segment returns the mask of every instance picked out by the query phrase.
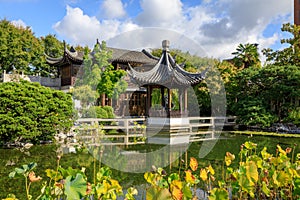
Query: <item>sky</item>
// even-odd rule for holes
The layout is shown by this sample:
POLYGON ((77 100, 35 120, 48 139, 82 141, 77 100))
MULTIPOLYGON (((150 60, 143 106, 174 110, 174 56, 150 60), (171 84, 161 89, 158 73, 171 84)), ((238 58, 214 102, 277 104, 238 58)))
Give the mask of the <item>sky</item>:
POLYGON ((66 40, 69 44, 93 47, 97 38, 101 41, 106 41, 108 46, 128 49, 159 48, 163 39, 170 39, 170 48, 177 48, 197 55, 224 59, 231 58, 238 44, 257 43, 260 50, 264 48, 280 49, 284 47, 280 43, 280 39, 290 36, 280 31, 283 23, 293 23, 293 0, 0 0, 0 19, 6 19, 17 25, 29 26, 37 37, 53 34, 60 40, 66 40))

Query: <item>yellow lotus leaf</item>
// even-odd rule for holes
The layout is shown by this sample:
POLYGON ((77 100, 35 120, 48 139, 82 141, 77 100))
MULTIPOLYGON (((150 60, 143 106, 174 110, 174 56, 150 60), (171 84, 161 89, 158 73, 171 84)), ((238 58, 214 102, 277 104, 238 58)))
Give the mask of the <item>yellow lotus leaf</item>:
POLYGON ((280 145, 277 145, 277 148, 280 153, 284 155, 286 155, 286 151, 283 150, 280 145))
POLYGON ((191 167, 192 171, 196 171, 198 167, 198 163, 196 159, 193 157, 191 157, 190 160, 190 169, 191 167))
POLYGON ((230 153, 231 152, 226 152, 225 160, 226 166, 229 166, 235 158, 235 155, 230 153))
POLYGON ((298 174, 297 170, 293 169, 294 168, 289 168, 289 172, 293 177, 300 178, 300 174, 298 174))
POLYGON ((170 188, 173 199, 178 200, 182 200, 183 196, 183 192, 182 192, 180 187, 182 187, 182 185, 181 181, 176 180, 174 181, 173 181, 170 188))
POLYGON ((111 179, 110 180, 111 186, 116 188, 117 193, 118 192, 122 192, 122 188, 117 180, 111 179))
POLYGON ((207 170, 213 175, 215 174, 215 172, 211 165, 210 164, 208 168, 207 166, 207 170))
POLYGON ((271 158, 273 156, 267 152, 267 148, 265 146, 261 152, 262 158, 266 160, 271 158))
POLYGON ((249 181, 252 182, 254 181, 255 184, 258 180, 258 169, 256 164, 254 163, 256 162, 251 161, 249 162, 247 162, 246 165, 246 175, 249 181))
POLYGON ((96 192, 99 196, 103 194, 107 194, 108 191, 111 186, 110 185, 106 180, 104 180, 100 187, 96 189, 96 192))
POLYGON ((194 184, 196 179, 195 178, 192 174, 193 173, 189 170, 185 171, 186 176, 185 177, 186 182, 189 183, 194 184))
POLYGON ((178 180, 173 180, 175 181, 172 181, 171 185, 173 185, 179 188, 180 189, 182 189, 183 188, 182 181, 178 180))
POLYGON ((205 169, 201 169, 200 172, 200 178, 204 181, 205 181, 209 178, 208 177, 207 173, 205 169))

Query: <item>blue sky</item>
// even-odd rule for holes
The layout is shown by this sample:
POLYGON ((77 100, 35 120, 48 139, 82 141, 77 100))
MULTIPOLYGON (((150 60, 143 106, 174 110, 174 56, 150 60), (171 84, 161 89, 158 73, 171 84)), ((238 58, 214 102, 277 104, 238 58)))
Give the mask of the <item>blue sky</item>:
POLYGON ((49 34, 54 34, 61 40, 65 40, 73 45, 87 45, 92 47, 97 38, 107 41, 109 45, 125 48, 156 47, 160 45, 160 40, 164 37, 171 40, 171 47, 186 49, 185 45, 191 46, 191 40, 193 45, 202 49, 206 56, 220 58, 229 58, 239 43, 258 43, 260 49, 270 47, 275 49, 282 48, 279 41, 283 37, 287 36, 280 31, 281 24, 289 22, 293 24, 293 0, 288 0, 0 0, 0 18, 8 20, 23 26, 30 26, 37 37, 49 34), (187 38, 186 43, 179 38, 187 38))

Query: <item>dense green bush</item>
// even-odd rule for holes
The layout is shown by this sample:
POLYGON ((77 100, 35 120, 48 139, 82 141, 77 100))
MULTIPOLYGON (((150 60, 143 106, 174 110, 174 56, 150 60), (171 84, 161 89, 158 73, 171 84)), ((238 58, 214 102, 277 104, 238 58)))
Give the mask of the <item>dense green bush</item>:
POLYGON ((110 106, 92 106, 87 109, 83 110, 82 115, 83 118, 95 118, 110 119, 115 118, 114 112, 112 107, 110 106))
POLYGON ((74 113, 73 103, 70 95, 64 93, 64 92, 44 87, 37 83, 31 83, 26 81, 22 81, 17 83, 18 82, 0 83, 0 139, 2 143, 11 142, 19 142, 30 141, 35 143, 41 140, 47 140, 52 139, 55 134, 59 131, 68 131, 72 125, 74 121, 73 117, 74 113))
POLYGON ((115 118, 114 112, 112 107, 110 106, 104 106, 101 108, 107 112, 107 118, 111 118, 109 119, 115 118))
POLYGON ((285 121, 293 123, 298 126, 300 126, 300 107, 296 108, 290 111, 287 118, 286 117, 285 121))

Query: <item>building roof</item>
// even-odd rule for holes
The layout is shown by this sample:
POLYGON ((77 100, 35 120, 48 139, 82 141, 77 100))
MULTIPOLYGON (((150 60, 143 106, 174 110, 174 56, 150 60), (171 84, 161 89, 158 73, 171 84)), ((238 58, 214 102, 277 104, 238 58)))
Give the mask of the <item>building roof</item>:
POLYGON ((46 55, 46 62, 51 65, 59 66, 63 65, 67 63, 79 64, 80 66, 83 62, 83 52, 78 52, 72 47, 68 50, 64 42, 64 51, 63 56, 62 56, 58 58, 48 57, 50 56, 46 55))
POLYGON ((157 58, 153 56, 149 53, 144 50, 142 51, 137 51, 122 49, 117 48, 107 47, 107 51, 108 50, 112 51, 112 57, 111 62, 129 63, 148 64, 155 64, 158 62, 158 58, 157 58))
POLYGON ((186 87, 197 84, 203 80, 208 69, 207 69, 200 73, 190 73, 186 71, 175 62, 174 58, 170 55, 169 50, 169 41, 165 40, 163 42, 163 52, 161 57, 157 64, 150 70, 145 72, 141 72, 134 69, 129 65, 130 69, 129 68, 128 73, 133 80, 140 86, 147 85, 162 85, 171 88, 186 87))
MULTIPOLYGON (((112 57, 109 62, 128 63, 132 63, 143 64, 154 65, 158 62, 159 58, 156 57, 144 50, 142 51, 136 51, 124 49, 108 47, 107 48, 108 51, 112 51, 112 57)), ((60 66, 66 64, 64 63, 82 64, 83 60, 83 52, 77 52, 72 46, 70 50, 66 49, 66 45, 64 45, 64 53, 62 57, 56 58, 50 57, 46 55, 46 60, 48 64, 53 65, 60 66)), ((101 45, 99 45, 100 47, 101 49, 101 45)), ((97 43, 99 43, 98 40, 97 43)))

